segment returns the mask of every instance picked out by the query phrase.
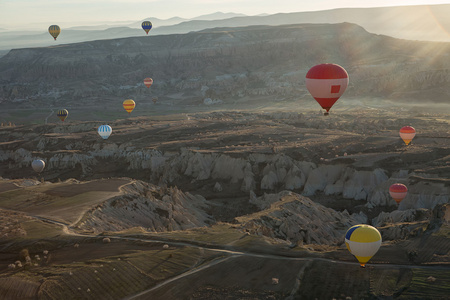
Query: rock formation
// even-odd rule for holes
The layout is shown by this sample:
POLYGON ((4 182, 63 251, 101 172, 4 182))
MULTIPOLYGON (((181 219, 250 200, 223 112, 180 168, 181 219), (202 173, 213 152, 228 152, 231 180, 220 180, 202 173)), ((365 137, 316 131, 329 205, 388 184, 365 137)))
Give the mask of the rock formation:
POLYGON ((344 240, 345 232, 352 226, 361 223, 367 223, 367 218, 363 213, 350 215, 347 211, 339 212, 316 203, 307 198, 292 192, 285 191, 277 194, 266 195, 251 200, 264 210, 253 214, 236 218, 241 225, 243 229, 253 234, 262 235, 274 238, 283 239, 295 244, 299 243, 329 245, 340 246, 344 240))
POLYGON ((124 187, 124 195, 119 196, 112 198, 88 211, 80 222, 74 225, 74 229, 96 233, 100 233, 106 231, 118 231, 135 227, 140 227, 147 231, 159 232, 163 231, 184 230, 189 228, 206 226, 214 222, 214 219, 205 212, 208 205, 205 199, 199 195, 193 195, 189 193, 184 193, 176 188, 165 189, 139 181, 138 181, 130 185, 124 187))

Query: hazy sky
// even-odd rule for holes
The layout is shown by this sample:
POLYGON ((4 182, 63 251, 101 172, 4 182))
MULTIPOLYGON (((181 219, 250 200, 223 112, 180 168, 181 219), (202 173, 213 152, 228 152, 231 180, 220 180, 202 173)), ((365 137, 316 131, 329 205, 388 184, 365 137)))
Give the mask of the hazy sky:
POLYGON ((167 19, 175 16, 190 18, 219 11, 239 13, 250 15, 255 15, 263 13, 272 14, 282 12, 292 12, 324 10, 342 7, 368 7, 427 4, 450 4, 450 0, 311 0, 190 0, 77 0, 0 0, 0 28, 15 29, 23 28, 32 24, 58 24, 68 27, 80 25, 110 23, 116 21, 128 21, 132 22, 152 17, 167 19))

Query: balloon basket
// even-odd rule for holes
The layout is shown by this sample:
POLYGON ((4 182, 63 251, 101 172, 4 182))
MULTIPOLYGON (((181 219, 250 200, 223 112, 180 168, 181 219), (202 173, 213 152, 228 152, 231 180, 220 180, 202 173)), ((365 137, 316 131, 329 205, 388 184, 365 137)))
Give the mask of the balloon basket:
POLYGON ((329 112, 324 112, 324 116, 329 116, 329 112))

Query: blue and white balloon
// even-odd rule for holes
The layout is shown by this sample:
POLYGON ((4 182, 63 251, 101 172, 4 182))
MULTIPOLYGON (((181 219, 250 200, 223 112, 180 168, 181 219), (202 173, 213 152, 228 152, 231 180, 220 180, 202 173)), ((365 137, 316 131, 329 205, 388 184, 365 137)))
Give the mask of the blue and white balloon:
POLYGON ((98 129, 98 133, 102 138, 106 140, 110 136, 112 132, 112 128, 108 125, 100 125, 98 129))

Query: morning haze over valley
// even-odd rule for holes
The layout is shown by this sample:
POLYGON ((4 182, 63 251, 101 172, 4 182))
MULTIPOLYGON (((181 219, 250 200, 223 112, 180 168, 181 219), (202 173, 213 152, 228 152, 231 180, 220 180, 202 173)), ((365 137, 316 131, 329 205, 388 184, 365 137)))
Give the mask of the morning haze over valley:
POLYGON ((388 6, 332 6, 321 0, 301 11, 292 1, 280 1, 278 10, 265 1, 250 15, 251 2, 192 1, 193 10, 182 1, 129 2, 92 1, 91 12, 81 6, 87 3, 43 1, 35 17, 30 14, 35 4, 17 15, 19 1, 0 4, 0 10, 6 13, 0 27, 0 299, 450 299, 450 3, 425 5, 419 1, 388 6), (94 11, 99 19, 92 21, 94 11))

